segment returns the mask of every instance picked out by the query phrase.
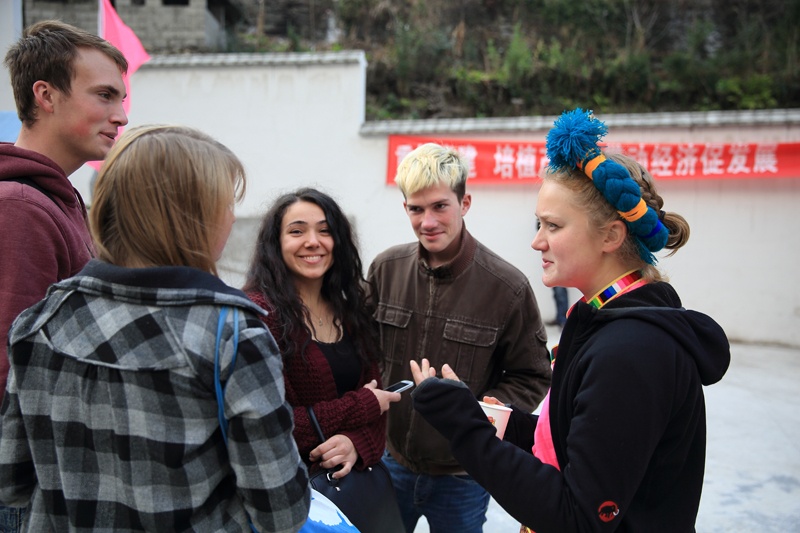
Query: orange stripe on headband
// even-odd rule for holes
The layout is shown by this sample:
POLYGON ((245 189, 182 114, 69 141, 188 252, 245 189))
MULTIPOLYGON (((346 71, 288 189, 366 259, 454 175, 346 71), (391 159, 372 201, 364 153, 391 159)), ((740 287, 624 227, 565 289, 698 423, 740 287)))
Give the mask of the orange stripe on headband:
POLYGON ((646 214, 648 207, 644 200, 645 199, 640 199, 637 205, 632 209, 630 211, 624 212, 619 211, 620 216, 629 222, 634 222, 638 220, 646 214))
POLYGON ((606 157, 602 154, 601 154, 590 160, 585 166, 584 169, 584 173, 592 180, 592 175, 594 170, 602 163, 606 161, 606 157))

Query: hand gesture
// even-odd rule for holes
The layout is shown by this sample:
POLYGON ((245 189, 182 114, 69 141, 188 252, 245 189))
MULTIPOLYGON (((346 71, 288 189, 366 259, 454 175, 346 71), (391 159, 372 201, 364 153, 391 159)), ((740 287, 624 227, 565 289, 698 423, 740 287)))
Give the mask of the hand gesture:
MULTIPOLYGON (((410 361, 410 365, 412 376, 417 386, 418 385, 427 378, 436 376, 436 370, 430 364, 427 358, 423 358, 419 364, 413 360, 410 361)), ((442 378, 460 381, 458 377, 448 364, 444 364, 442 368, 442 378)))

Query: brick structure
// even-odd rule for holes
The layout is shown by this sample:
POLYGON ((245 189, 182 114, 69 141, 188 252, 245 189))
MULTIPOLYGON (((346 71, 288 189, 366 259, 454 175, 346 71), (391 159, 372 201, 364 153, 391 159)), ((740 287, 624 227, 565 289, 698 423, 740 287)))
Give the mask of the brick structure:
MULTIPOLYGON (((187 51, 220 51, 226 48, 226 28, 238 19, 238 9, 225 0, 115 0, 114 4, 122 20, 136 33, 146 50, 151 53, 187 51)), ((94 0, 24 0, 24 26, 46 19, 58 19, 96 33, 98 22, 98 2, 94 0)))

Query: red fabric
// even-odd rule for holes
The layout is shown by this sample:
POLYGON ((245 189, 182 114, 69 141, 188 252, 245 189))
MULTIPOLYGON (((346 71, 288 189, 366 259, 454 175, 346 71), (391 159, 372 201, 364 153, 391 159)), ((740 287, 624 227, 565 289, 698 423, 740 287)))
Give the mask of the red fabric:
MULTIPOLYGON (((611 152, 624 153, 641 163, 657 180, 674 179, 726 179, 795 178, 800 176, 800 143, 660 143, 616 142, 603 145, 611 152)), ((469 186, 479 184, 541 184, 540 175, 549 162, 546 153, 544 134, 537 138, 523 139, 477 139, 465 137, 451 138, 415 136, 389 135, 386 183, 393 186, 399 163, 411 151, 427 141, 442 144, 456 148, 469 163, 469 186)))
MULTIPOLYGON (((123 101, 123 108, 127 116, 130 109, 131 96, 130 77, 137 71, 139 67, 151 58, 131 28, 124 24, 109 0, 99 0, 98 13, 98 32, 101 37, 115 46, 123 55, 128 63, 127 74, 122 78, 128 95, 123 101)), ((87 164, 99 171, 102 161, 92 161, 87 164)), ((120 135, 124 128, 119 128, 120 135)))
POLYGON ((0 143, 0 226, 2 233, 0 244, 0 397, 4 394, 9 366, 7 355, 7 336, 10 325, 20 312, 42 299, 51 284, 77 274, 92 257, 94 250, 86 223, 86 211, 80 196, 58 165, 43 155, 16 147, 8 143, 0 143), (2 181, 20 177, 29 178, 50 193, 52 199, 29 185, 2 181))
MULTIPOLYGON (((375 395, 362 386, 374 379, 381 386, 380 372, 376 361, 364 368, 357 388, 339 398, 331 369, 323 353, 315 343, 310 342, 303 357, 296 353, 288 362, 284 359, 284 376, 287 402, 294 408, 294 435, 301 456, 308 465, 309 452, 321 443, 308 419, 307 406, 312 406, 326 439, 340 433, 351 439, 359 456, 356 466, 359 470, 379 462, 385 447, 386 416, 380 413, 380 406, 375 395)), ((254 302, 268 311, 273 308, 261 294, 250 292, 246 295, 254 302)), ((263 318, 276 340, 280 334, 273 313, 263 318)), ((307 336, 295 338, 301 347, 307 336)), ((286 347, 279 346, 283 354, 286 347)))
MULTIPOLYGON (((109 0, 99 0, 99 21, 101 37, 108 41, 121 51, 128 63, 128 69, 125 84, 128 90, 128 78, 136 72, 140 66, 151 58, 131 28, 124 24, 109 0)), ((125 112, 129 110, 129 98, 124 102, 125 112)))
POLYGON ((549 464, 560 470, 552 438, 549 408, 550 392, 549 390, 546 396, 542 403, 541 413, 538 419, 534 434, 534 444, 532 448, 533 455, 538 458, 544 463, 549 464))

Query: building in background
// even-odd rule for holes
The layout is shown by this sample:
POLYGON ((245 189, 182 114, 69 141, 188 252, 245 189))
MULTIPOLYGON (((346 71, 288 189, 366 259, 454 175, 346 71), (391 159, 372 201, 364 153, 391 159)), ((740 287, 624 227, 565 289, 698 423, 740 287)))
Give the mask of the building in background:
MULTIPOLYGON (((22 0, 0 0, 0 48, 3 52, 0 57, 4 57, 7 49, 21 36, 23 24, 22 21, 22 0)), ((8 70, 3 66, 0 70, 0 113, 7 112, 13 112, 13 117, 16 117, 15 107, 8 70)))
MULTIPOLYGON (((148 52, 209 51, 226 50, 228 33, 240 22, 242 10, 229 0, 117 0, 112 3, 122 19, 137 35, 148 52)), ((19 0, 24 2, 23 9, 25 27, 38 21, 48 19, 58 19, 92 32, 97 33, 98 5, 97 0, 19 0)))
MULTIPOLYGON (((113 0, 112 4, 122 20, 137 34, 148 53, 216 52, 229 51, 237 46, 231 36, 240 33, 252 35, 301 35, 321 40, 337 28, 331 28, 335 1, 330 0, 113 0)), ((14 2, 20 5, 20 13, 24 13, 24 27, 44 19, 58 19, 96 33, 97 23, 97 0, 0 0, 4 3, 14 2)))

